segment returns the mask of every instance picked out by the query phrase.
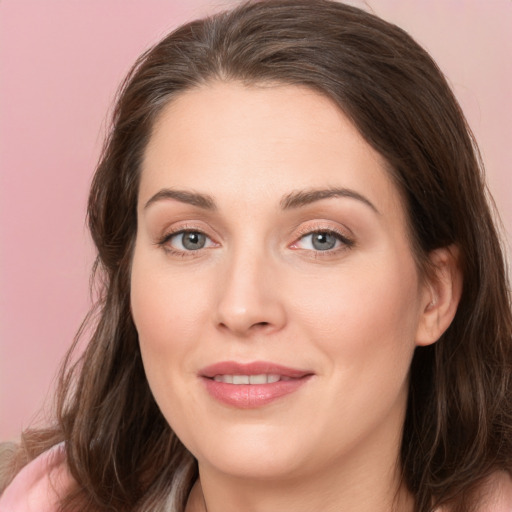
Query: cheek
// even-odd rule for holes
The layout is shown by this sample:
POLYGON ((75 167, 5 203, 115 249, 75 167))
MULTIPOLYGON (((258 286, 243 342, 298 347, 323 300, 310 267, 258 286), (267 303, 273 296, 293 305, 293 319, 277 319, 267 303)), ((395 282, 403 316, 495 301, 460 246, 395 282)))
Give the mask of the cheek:
POLYGON ((199 320, 205 311, 204 290, 200 290, 200 284, 197 280, 192 283, 188 280, 176 276, 163 266, 154 263, 153 258, 135 252, 133 261, 131 279, 131 301, 132 313, 139 336, 141 345, 153 352, 163 352, 179 350, 179 346, 189 344, 189 338, 194 335, 201 323, 199 320))
POLYGON ((391 261, 383 266, 362 265, 363 271, 358 271, 355 267, 339 273, 332 273, 329 279, 318 280, 312 283, 302 301, 297 303, 296 313, 302 334, 306 333, 309 343, 315 344, 322 359, 321 368, 330 388, 315 405, 316 411, 311 416, 315 418, 328 418, 327 422, 318 424, 310 418, 308 423, 310 430, 317 432, 320 439, 328 435, 340 441, 340 447, 345 436, 355 439, 369 430, 375 429, 391 414, 396 415, 396 425, 400 424, 405 406, 409 368, 415 346, 415 337, 418 318, 418 281, 414 264, 403 260, 391 261), (340 425, 349 427, 340 430, 340 425))
POLYGON ((179 390, 180 383, 178 377, 182 371, 190 373, 190 358, 198 347, 202 327, 207 309, 204 297, 206 290, 200 290, 198 282, 191 282, 171 273, 167 265, 152 255, 136 249, 134 255, 131 278, 131 305, 133 318, 138 334, 141 353, 147 379, 157 402, 166 416, 169 405, 174 399, 174 392, 179 390))
POLYGON ((308 294, 297 295, 296 310, 297 320, 322 349, 331 358, 337 371, 353 364, 360 367, 375 366, 375 370, 384 371, 387 367, 392 373, 398 366, 406 372, 408 368, 408 362, 414 348, 420 308, 418 278, 414 262, 408 258, 389 257, 378 264, 363 264, 342 269, 323 278, 312 281, 308 284, 308 294))

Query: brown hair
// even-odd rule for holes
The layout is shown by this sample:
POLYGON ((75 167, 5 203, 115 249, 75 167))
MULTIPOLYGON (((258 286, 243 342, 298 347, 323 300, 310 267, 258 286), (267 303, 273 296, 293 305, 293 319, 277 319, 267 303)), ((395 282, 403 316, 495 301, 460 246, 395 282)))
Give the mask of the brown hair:
POLYGON ((136 332, 130 313, 130 263, 137 226, 136 211, 140 164, 154 121, 165 105, 183 91, 215 79, 251 84, 265 82, 296 84, 313 88, 335 101, 372 147, 382 154, 405 199, 413 239, 412 244, 420 269, 425 273, 428 252, 454 243, 459 248, 464 280, 463 294, 453 323, 435 345, 416 349, 411 369, 409 398, 401 450, 402 477, 415 497, 415 512, 427 512, 446 502, 456 510, 469 510, 467 498, 494 470, 511 470, 512 434, 510 379, 512 322, 505 263, 488 202, 478 151, 460 108, 444 78, 431 57, 401 29, 359 9, 327 0, 264 0, 245 3, 227 12, 182 26, 140 57, 121 88, 108 137, 93 181, 89 202, 89 226, 99 253, 95 269, 103 284, 90 342, 77 364, 71 365, 70 355, 61 376, 58 398, 58 425, 45 436, 39 431, 26 439, 35 454, 59 440, 66 441, 69 469, 79 485, 74 495, 67 497, 65 509, 148 511, 165 509, 181 512, 198 471, 194 459, 168 426, 153 399, 144 374, 136 332))

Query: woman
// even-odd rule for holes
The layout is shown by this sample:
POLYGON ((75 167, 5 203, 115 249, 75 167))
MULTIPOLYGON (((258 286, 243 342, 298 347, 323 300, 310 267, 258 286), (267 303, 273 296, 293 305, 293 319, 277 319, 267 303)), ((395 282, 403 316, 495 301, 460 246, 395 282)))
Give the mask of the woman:
POLYGON ((105 284, 93 335, 79 363, 63 368, 55 428, 28 433, 12 461, 11 477, 18 473, 0 500, 0 510, 29 510, 28 500, 41 510, 130 510, 217 511, 246 510, 457 511, 512 510, 510 368, 512 323, 503 255, 487 201, 476 148, 459 107, 433 60, 402 30, 356 8, 323 0, 274 0, 243 4, 232 11, 182 26, 141 57, 122 87, 108 139, 89 196, 89 224, 99 254, 96 269, 105 284))

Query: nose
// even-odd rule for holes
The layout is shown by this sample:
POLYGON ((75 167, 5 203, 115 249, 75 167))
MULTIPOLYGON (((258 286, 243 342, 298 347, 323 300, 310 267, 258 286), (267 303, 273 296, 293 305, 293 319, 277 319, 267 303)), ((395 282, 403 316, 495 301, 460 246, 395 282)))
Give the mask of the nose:
POLYGON ((239 337, 249 337, 256 333, 267 334, 281 330, 286 323, 286 311, 284 305, 284 291, 279 286, 279 269, 262 253, 257 254, 248 251, 243 254, 234 255, 226 264, 224 271, 219 276, 218 300, 215 320, 218 328, 239 337))

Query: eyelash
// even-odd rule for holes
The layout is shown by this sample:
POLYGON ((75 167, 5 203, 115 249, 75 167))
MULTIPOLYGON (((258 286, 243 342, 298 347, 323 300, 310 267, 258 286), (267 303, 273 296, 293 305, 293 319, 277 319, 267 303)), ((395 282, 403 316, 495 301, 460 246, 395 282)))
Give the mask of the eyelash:
MULTIPOLYGON (((327 257, 339 252, 351 249, 355 245, 355 241, 339 231, 335 229, 318 226, 319 227, 308 227, 302 228, 299 232, 295 242, 290 246, 294 249, 301 250, 299 247, 292 247, 305 237, 317 234, 325 234, 333 236, 343 245, 336 248, 324 250, 316 250, 302 249, 303 250, 312 253, 314 258, 327 257)), ((183 226, 176 230, 165 233, 161 238, 157 240, 156 244, 164 249, 168 254, 185 258, 197 256, 204 248, 193 250, 182 251, 174 248, 168 244, 173 237, 187 233, 198 233, 203 235, 212 242, 212 239, 202 230, 192 226, 183 226)))

